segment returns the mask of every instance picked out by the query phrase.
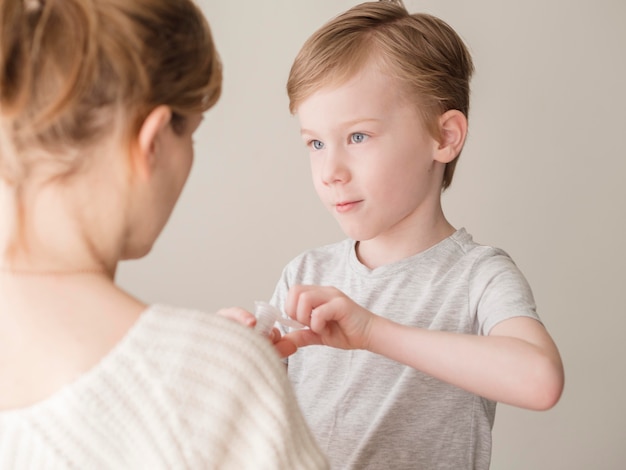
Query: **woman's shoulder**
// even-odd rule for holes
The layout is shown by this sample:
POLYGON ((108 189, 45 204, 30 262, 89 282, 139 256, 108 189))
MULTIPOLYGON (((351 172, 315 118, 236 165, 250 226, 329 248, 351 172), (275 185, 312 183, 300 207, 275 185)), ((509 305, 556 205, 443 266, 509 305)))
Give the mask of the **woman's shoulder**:
POLYGON ((247 462, 244 468, 285 468, 286 462, 299 462, 298 468, 326 468, 323 457, 319 453, 298 408, 282 362, 268 339, 253 330, 218 314, 154 304, 146 313, 145 334, 153 339, 142 357, 156 367, 160 391, 177 410, 176 426, 186 437, 186 447, 201 462, 221 454, 226 462, 247 462))
POLYGON ((18 443, 27 451, 38 449, 53 461, 58 458, 56 445, 62 441, 65 455, 80 456, 85 467, 90 466, 102 455, 112 457, 110 468, 136 468, 129 461, 153 468, 165 468, 164 461, 175 462, 183 458, 194 468, 233 468, 234 463, 247 463, 242 468, 251 468, 251 464, 265 458, 270 463, 256 468, 283 468, 275 460, 296 458, 282 442, 289 436, 267 432, 280 422, 294 435, 293 440, 304 440, 311 455, 315 455, 316 449, 299 414, 282 362, 267 339, 230 319, 211 313, 162 305, 152 305, 147 308, 116 347, 96 366, 49 399, 29 408, 0 415, 0 436, 18 443), (120 454, 120 443, 134 443, 120 454), (42 444, 39 436, 44 431, 47 443, 42 444))
POLYGON ((210 312, 161 304, 156 304, 150 306, 140 319, 135 339, 136 352, 148 357, 157 357, 162 367, 193 369, 197 368, 203 370, 210 365, 231 370, 254 369, 261 367, 265 364, 274 364, 280 362, 270 342, 250 328, 244 326, 231 319, 210 312))

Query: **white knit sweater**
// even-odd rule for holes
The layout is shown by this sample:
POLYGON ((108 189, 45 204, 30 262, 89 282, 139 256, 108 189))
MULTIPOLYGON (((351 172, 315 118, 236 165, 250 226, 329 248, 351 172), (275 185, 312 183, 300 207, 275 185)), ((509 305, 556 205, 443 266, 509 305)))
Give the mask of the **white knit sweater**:
POLYGON ((44 401, 27 408, 0 413, 0 469, 256 469, 317 469, 328 468, 304 422, 287 379, 284 367, 266 339, 231 320, 216 315, 156 305, 147 309, 122 341, 95 367, 76 381, 44 401))

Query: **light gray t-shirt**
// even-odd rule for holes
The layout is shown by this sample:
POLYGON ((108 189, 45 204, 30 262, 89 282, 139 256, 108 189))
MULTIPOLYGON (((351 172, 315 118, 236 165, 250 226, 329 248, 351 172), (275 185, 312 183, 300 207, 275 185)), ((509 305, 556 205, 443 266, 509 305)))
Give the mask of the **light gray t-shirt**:
MULTIPOLYGON (((322 450, 328 455, 333 470, 356 469, 380 470, 401 469, 489 469, 491 454, 491 431, 494 420, 496 403, 435 379, 414 369, 370 352, 359 350, 349 351, 320 346, 310 346, 301 349, 289 359, 288 370, 300 404, 322 450)), ((357 260, 354 240, 347 240, 305 252, 287 264, 270 302, 282 310, 289 287, 295 284, 312 284, 336 287, 368 310, 402 324, 431 329, 470 334, 486 335, 500 321, 519 316, 538 318, 531 290, 523 275, 506 253, 498 249, 477 244, 463 228, 426 251, 400 261, 371 270, 357 260)))

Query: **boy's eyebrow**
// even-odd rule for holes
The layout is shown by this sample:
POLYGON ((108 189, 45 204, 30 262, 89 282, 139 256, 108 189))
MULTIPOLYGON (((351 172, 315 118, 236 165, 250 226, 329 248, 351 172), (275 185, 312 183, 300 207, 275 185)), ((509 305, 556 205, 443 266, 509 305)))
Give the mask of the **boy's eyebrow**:
MULTIPOLYGON (((351 120, 341 123, 342 128, 343 127, 351 127, 355 125, 364 123, 369 122, 379 122, 383 121, 383 119, 375 118, 357 118, 352 120, 351 120)), ((305 128, 301 128, 301 134, 314 134, 314 132, 305 128)))

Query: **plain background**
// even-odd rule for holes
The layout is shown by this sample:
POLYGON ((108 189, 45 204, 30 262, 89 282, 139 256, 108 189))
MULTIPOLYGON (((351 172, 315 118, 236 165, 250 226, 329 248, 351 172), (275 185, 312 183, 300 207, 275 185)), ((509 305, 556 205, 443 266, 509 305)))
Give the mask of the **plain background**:
MULTIPOLYGON (((450 190, 443 195, 444 209, 453 225, 466 228, 479 242, 500 247, 510 253, 532 284, 542 318, 558 344, 566 369, 566 387, 560 403, 552 410, 539 413, 499 405, 494 430, 493 470, 626 469, 626 319, 625 294, 626 172, 626 3, 622 0, 535 0, 520 2, 444 0, 432 1, 406 0, 408 10, 433 13, 451 24, 468 44, 475 61, 469 137, 450 190)), ((252 309, 254 300, 268 300, 284 265, 302 250, 344 238, 331 217, 318 201, 310 181, 307 152, 300 140, 297 119, 289 115, 285 84, 292 60, 306 38, 324 22, 358 2, 343 0, 277 0, 232 2, 201 0, 224 64, 225 81, 222 99, 207 115, 196 136, 196 158, 192 175, 170 222, 148 258, 121 264, 118 279, 123 287, 148 302, 164 302, 208 310, 235 305, 252 309)))

